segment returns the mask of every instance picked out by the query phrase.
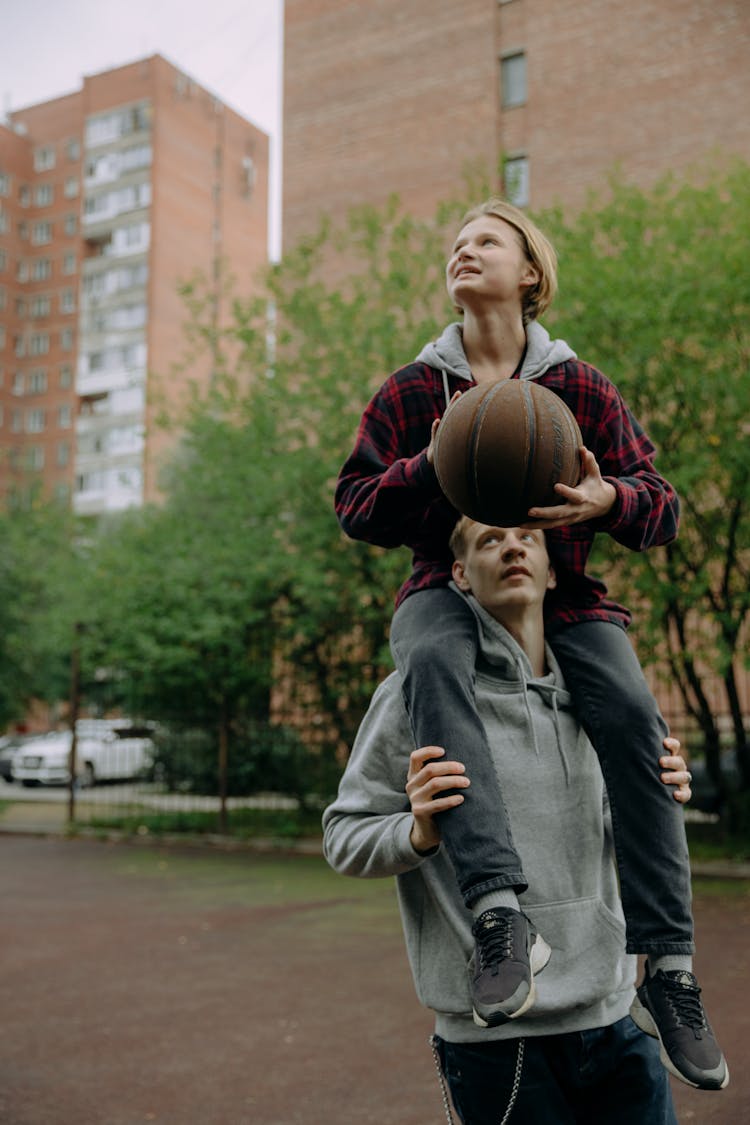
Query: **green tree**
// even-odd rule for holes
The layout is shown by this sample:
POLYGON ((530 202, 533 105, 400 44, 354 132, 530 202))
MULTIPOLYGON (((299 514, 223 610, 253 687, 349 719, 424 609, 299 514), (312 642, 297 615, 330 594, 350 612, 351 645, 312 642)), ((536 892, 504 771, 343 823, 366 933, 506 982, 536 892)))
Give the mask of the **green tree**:
MULTIPOLYGON (((372 691, 390 663, 386 636, 396 590, 409 571, 405 551, 385 551, 346 539, 332 512, 336 474, 351 446, 363 405, 389 372, 410 360, 449 314, 443 276, 447 227, 463 204, 445 207, 435 223, 420 223, 400 213, 394 200, 382 211, 366 208, 354 211, 340 229, 323 228, 269 271, 266 293, 258 301, 234 301, 234 322, 217 335, 201 284, 186 287, 191 325, 189 361, 203 348, 217 372, 210 395, 195 401, 190 433, 215 425, 245 446, 242 456, 260 467, 258 486, 270 499, 264 514, 264 554, 278 587, 273 617, 280 646, 300 685, 295 705, 306 699, 311 723, 327 733, 340 748, 349 746, 372 691), (345 273, 331 271, 331 256, 346 263, 345 273)), ((230 444, 217 451, 211 470, 220 475, 234 471, 230 444)), ((241 517, 247 519, 255 500, 246 493, 241 517)))
POLYGON ((679 539, 668 547, 639 554, 624 553, 602 536, 600 559, 613 571, 613 584, 638 610, 634 631, 642 660, 666 664, 703 736, 708 767, 720 789, 725 787, 719 764, 720 731, 707 683, 716 674, 723 685, 743 787, 750 788, 750 760, 738 680, 748 661, 743 645, 750 606, 750 455, 747 419, 750 412, 750 331, 750 262, 746 250, 750 236, 750 167, 740 164, 698 186, 665 179, 647 192, 614 182, 610 202, 593 204, 571 221, 558 214, 542 217, 559 250, 561 291, 550 323, 584 356, 614 380, 658 447, 658 468, 677 486, 684 513, 679 539))
POLYGON ((127 693, 126 706, 142 715, 167 721, 180 729, 197 728, 213 732, 219 758, 220 797, 226 798, 230 746, 237 723, 249 716, 267 723, 270 709, 273 615, 276 585, 263 554, 267 530, 265 506, 273 501, 269 490, 261 487, 262 459, 247 456, 248 431, 218 426, 208 417, 190 434, 172 474, 171 489, 165 503, 103 523, 93 553, 92 621, 88 629, 87 666, 111 670, 109 677, 127 693))
POLYGON ((77 606, 77 581, 80 570, 73 519, 57 505, 35 502, 28 508, 0 514, 0 536, 3 546, 0 557, 0 728, 23 719, 32 701, 39 700, 53 704, 67 698, 70 678, 70 659, 77 606))

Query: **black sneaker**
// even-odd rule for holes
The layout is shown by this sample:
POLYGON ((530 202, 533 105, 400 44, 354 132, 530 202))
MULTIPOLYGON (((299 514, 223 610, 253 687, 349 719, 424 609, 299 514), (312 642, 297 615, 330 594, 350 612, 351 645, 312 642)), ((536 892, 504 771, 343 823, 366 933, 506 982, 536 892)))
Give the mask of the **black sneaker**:
POLYGON ((723 1055, 706 1017, 700 997, 701 991, 695 976, 690 972, 682 970, 670 971, 658 970, 652 977, 646 964, 644 979, 631 1006, 630 1013, 635 1023, 646 1033, 659 1039, 661 1060, 667 1069, 676 1077, 691 1086, 708 1090, 725 1088, 729 1081, 729 1072, 723 1055))
POLYGON ((520 1016, 531 1007, 535 999, 534 973, 540 973, 549 960, 551 949, 524 914, 512 908, 498 907, 485 910, 473 924, 472 931, 475 941, 475 949, 468 967, 473 1005, 473 1017, 476 1024, 483 1027, 492 1027, 520 1016))

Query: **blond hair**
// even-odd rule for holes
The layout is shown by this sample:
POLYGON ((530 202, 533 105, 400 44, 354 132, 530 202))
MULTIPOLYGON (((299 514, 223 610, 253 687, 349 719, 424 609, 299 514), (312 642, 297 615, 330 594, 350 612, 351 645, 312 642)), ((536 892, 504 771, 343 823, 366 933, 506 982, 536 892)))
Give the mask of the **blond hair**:
POLYGON ((475 522, 469 516, 461 515, 454 527, 449 540, 449 547, 455 560, 459 560, 464 559, 468 545, 466 538, 466 532, 469 525, 475 522))
POLYGON ((463 229, 467 224, 483 216, 490 216, 504 221, 513 227, 517 234, 523 251, 528 261, 535 266, 539 274, 539 280, 523 290, 522 311, 524 324, 543 315, 550 305, 557 290, 557 255, 550 241, 523 211, 501 198, 491 198, 471 209, 464 215, 459 230, 463 229))

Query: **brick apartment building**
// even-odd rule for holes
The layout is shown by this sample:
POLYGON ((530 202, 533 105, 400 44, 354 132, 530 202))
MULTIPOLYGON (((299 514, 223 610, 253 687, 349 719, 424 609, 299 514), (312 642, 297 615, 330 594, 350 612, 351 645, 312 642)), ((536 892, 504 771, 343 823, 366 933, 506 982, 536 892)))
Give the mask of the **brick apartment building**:
POLYGON ((430 217, 437 202, 462 192, 464 170, 482 165, 493 174, 502 159, 511 165, 506 181, 517 201, 537 209, 556 203, 574 207, 583 204, 590 189, 601 189, 616 162, 627 178, 645 187, 666 170, 685 171, 732 152, 750 160, 750 4, 745 0, 631 0, 441 0, 285 0, 285 29, 283 238, 286 249, 315 226, 321 212, 337 213, 361 202, 381 203, 396 191, 411 214, 430 217))
POLYGON ((172 365, 183 357, 185 308, 177 292, 178 282, 202 272, 218 296, 227 273, 246 294, 267 257, 268 137, 158 55, 85 78, 78 92, 10 113, 0 137, 0 504, 24 504, 40 482, 46 494, 71 502, 78 513, 96 514, 138 505, 158 494, 159 468, 171 440, 154 422, 158 410, 176 403, 188 378, 208 379, 205 364, 176 377, 172 365))

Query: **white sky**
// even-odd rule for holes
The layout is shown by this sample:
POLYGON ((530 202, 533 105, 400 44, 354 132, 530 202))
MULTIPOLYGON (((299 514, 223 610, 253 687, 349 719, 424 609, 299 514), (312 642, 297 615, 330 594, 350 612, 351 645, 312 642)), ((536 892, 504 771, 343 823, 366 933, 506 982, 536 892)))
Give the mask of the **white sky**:
POLYGON ((4 0, 0 34, 0 107, 4 113, 80 89, 84 77, 158 52, 271 136, 270 207, 269 247, 273 256, 278 256, 280 245, 281 149, 283 0, 4 0))

